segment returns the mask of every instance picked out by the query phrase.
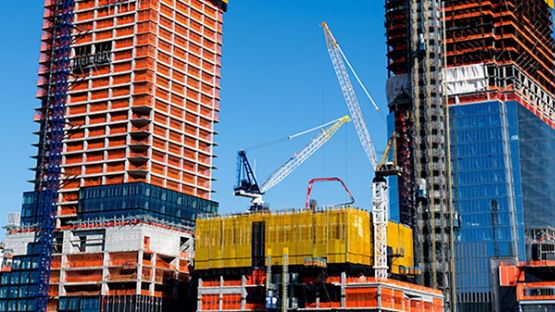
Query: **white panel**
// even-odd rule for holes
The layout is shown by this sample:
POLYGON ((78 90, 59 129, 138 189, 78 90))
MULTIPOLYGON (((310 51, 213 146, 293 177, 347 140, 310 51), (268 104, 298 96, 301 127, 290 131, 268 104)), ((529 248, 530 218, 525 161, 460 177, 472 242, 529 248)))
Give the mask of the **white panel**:
POLYGON ((144 234, 150 237, 150 248, 154 253, 177 257, 179 254, 180 241, 181 233, 169 230, 151 227, 146 227, 144 234))
POLYGON ((109 252, 130 251, 135 251, 140 250, 143 246, 143 241, 142 226, 136 226, 112 227, 106 228, 106 241, 105 250, 109 252))
POLYGON ((28 244, 33 242, 35 237, 34 233, 17 233, 15 234, 8 234, 2 243, 4 244, 4 248, 8 250, 8 249, 13 251, 13 255, 17 256, 18 255, 27 255, 27 248, 28 244))
POLYGON ((449 95, 455 95, 459 94, 470 93, 487 90, 488 84, 487 74, 485 64, 475 64, 473 65, 461 66, 449 68, 447 71, 447 90, 449 95))

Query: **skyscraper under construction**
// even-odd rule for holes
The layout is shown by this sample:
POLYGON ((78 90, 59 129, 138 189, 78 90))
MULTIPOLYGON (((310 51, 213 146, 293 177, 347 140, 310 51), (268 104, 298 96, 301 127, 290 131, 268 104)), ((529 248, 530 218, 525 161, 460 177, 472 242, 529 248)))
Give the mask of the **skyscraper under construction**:
POLYGON ((218 121, 223 15, 227 8, 227 0, 45 0, 37 98, 41 101, 34 118, 40 124, 34 191, 25 193, 20 224, 14 224, 4 242, 0 297, 0 311, 56 310, 61 311, 161 311, 181 302, 189 280, 189 266, 192 256, 192 226, 197 214, 217 212, 217 203, 211 200, 215 125, 218 121))
POLYGON ((403 176, 396 181, 392 181, 393 188, 398 190, 398 206, 400 221, 413 227, 416 250, 415 255, 423 273, 421 277, 423 284, 442 289, 446 296, 446 305, 450 303, 451 243, 452 235, 451 231, 452 211, 450 205, 448 154, 446 152, 448 144, 446 137, 447 129, 444 99, 441 89, 441 70, 444 65, 442 49, 442 1, 398 0, 386 1, 386 16, 389 69, 388 91, 390 111, 390 130, 396 132, 399 136, 397 140, 397 158, 403 171, 403 176))
POLYGON ((555 148, 555 114, 554 79, 555 61, 552 18, 553 1, 535 0, 520 1, 508 0, 481 1, 387 0, 386 17, 389 68, 388 95, 390 110, 390 130, 398 133, 397 155, 405 174, 393 183, 399 194, 394 209, 398 209, 401 221, 414 227, 418 260, 423 271, 422 283, 443 289, 450 303, 450 308, 465 311, 489 311, 500 306, 492 285, 493 260, 505 257, 526 260, 532 255, 525 247, 527 230, 554 226, 554 165, 549 159, 555 148))

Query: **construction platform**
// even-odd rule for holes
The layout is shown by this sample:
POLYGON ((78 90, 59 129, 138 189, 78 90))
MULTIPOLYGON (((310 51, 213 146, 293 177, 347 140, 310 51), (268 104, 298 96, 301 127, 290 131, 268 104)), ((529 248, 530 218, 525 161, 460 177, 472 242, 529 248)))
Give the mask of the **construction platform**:
POLYGON ((267 211, 201 218, 197 220, 195 244, 195 272, 198 277, 197 311, 259 311, 276 310, 285 307, 301 311, 340 311, 344 310, 385 311, 443 311, 444 298, 441 292, 415 285, 409 282, 420 271, 414 268, 412 231, 409 227, 391 222, 388 223, 388 266, 391 279, 377 280, 373 278, 374 253, 371 214, 367 211, 350 207, 320 210, 306 210, 271 212, 267 211))
MULTIPOLYGON (((265 267, 267 257, 271 256, 272 266, 281 266, 284 248, 288 249, 289 266, 304 266, 308 262, 324 258, 328 266, 350 266, 370 269, 374 264, 373 231, 370 212, 354 208, 340 208, 316 211, 308 210, 273 212, 245 213, 236 215, 201 218, 197 220, 195 244, 195 271, 211 271, 258 267, 265 267)), ((389 265, 392 274, 404 275, 414 269, 412 231, 409 227, 399 224, 388 222, 388 243, 389 265)))

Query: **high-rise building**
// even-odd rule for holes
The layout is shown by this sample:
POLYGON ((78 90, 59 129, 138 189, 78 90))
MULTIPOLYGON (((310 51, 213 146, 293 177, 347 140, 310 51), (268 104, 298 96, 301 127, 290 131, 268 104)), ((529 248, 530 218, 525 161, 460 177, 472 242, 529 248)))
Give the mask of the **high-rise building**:
POLYGON ((489 311, 499 306, 495 297, 493 275, 497 268, 491 265, 494 259, 511 257, 521 261, 532 261, 531 252, 526 243, 529 230, 555 226, 555 164, 549 160, 555 148, 555 42, 553 38, 552 3, 531 1, 478 1, 468 5, 454 1, 445 1, 446 42, 448 65, 446 86, 449 99, 450 129, 454 208, 460 216, 460 226, 455 236, 456 284, 458 306, 461 311, 489 311))
POLYGON ((392 187, 398 193, 391 196, 398 205, 390 210, 398 212, 400 222, 410 225, 414 229, 415 253, 418 265, 422 271, 420 282, 425 285, 443 290, 446 300, 447 309, 450 309, 451 300, 452 248, 452 227, 453 215, 450 202, 449 167, 448 147, 445 99, 441 89, 443 81, 441 71, 444 66, 443 49, 442 0, 387 0, 386 5, 386 18, 389 78, 388 83, 388 98, 390 110, 389 121, 389 131, 398 133, 396 155, 403 174, 397 181, 391 181, 392 187))
POLYGON ((40 126, 34 191, 24 194, 21 225, 12 227, 4 243, 3 259, 7 259, 0 278, 0 311, 33 311, 37 309, 44 263, 49 263, 49 309, 61 311, 134 311, 140 307, 146 311, 163 311, 184 297, 192 254, 192 226, 197 214, 215 213, 218 204, 211 200, 215 127, 218 122, 223 15, 227 8, 227 0, 46 0, 45 4, 37 97, 41 100, 34 119, 40 126), (52 180, 58 187, 55 193, 55 229, 52 235, 52 257, 44 260, 44 230, 37 230, 46 216, 44 201, 52 180))
POLYGON ((427 248, 426 243, 420 245, 420 261, 425 264, 432 260, 426 253, 437 254, 439 275, 444 264, 450 265, 456 274, 448 276, 448 285, 430 284, 425 275, 435 267, 424 266, 424 283, 452 290, 451 308, 466 311, 489 311, 496 306, 492 280, 494 259, 512 257, 517 260, 530 260, 533 251, 525 247, 526 235, 530 230, 554 227, 555 165, 548 160, 555 149, 555 61, 552 17, 553 1, 535 0, 520 1, 508 0, 484 1, 390 1, 386 3, 387 35, 390 78, 388 84, 390 107, 390 129, 398 132, 404 145, 398 146, 398 158, 403 160, 408 174, 394 183, 398 190, 398 210, 401 221, 412 224, 417 232, 436 236, 427 238, 430 242, 443 239, 437 234, 450 233, 451 246, 445 258, 436 250, 427 248), (429 156, 427 164, 432 166, 445 155, 449 170, 444 175, 443 166, 437 166, 441 180, 445 179, 451 204, 444 219, 430 218, 432 210, 420 210, 422 203, 429 204, 437 188, 431 188, 430 176, 422 176, 418 168, 424 157, 429 156), (433 102, 423 109, 428 119, 422 122, 416 94, 425 82, 430 82, 428 98, 435 99, 434 92, 440 93, 440 110, 433 102), (441 149, 435 154, 436 139, 441 149), (401 151, 410 157, 402 158, 401 151), (436 122, 445 126, 436 128, 436 122))

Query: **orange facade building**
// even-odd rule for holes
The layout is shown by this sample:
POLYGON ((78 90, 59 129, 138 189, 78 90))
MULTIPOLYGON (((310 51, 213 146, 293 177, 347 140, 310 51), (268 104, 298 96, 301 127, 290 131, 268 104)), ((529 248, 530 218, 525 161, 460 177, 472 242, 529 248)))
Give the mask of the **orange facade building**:
MULTIPOLYGON (((214 124, 218 122, 222 36, 222 17, 226 3, 221 1, 181 0, 150 0, 144 1, 90 0, 76 2, 74 12, 74 43, 72 47, 73 66, 69 81, 70 85, 66 107, 67 130, 62 167, 64 184, 61 190, 60 216, 71 216, 77 213, 80 188, 85 187, 135 182, 144 182, 204 199, 211 199, 212 184, 214 124)), ((52 1, 47 0, 45 5, 38 88, 39 99, 47 94, 50 50, 52 1)))
POLYGON ((24 193, 21 222, 12 226, 2 246, 3 264, 0 277, 0 311, 61 311, 168 311, 183 305, 191 288, 189 272, 193 255, 193 227, 197 214, 217 212, 217 202, 211 201, 215 128, 220 108, 220 80, 223 14, 227 9, 227 0, 45 0, 37 97, 41 102, 34 119, 40 126, 33 192, 24 193))

